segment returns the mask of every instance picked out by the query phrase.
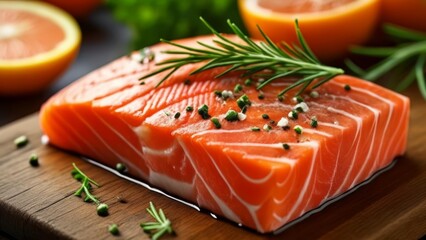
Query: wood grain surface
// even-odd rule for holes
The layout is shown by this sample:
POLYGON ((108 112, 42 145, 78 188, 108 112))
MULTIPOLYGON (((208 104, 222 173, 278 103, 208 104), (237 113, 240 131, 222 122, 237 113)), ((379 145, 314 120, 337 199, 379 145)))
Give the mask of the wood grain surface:
POLYGON ((225 221, 215 219, 208 214, 197 210, 121 178, 105 170, 95 166, 71 154, 41 143, 42 133, 38 124, 38 116, 35 114, 0 128, 0 230, 17 239, 149 239, 139 226, 140 222, 151 221, 145 210, 151 200, 164 211, 172 222, 177 235, 163 238, 164 239, 360 239, 418 239, 426 234, 426 102, 419 96, 417 89, 404 93, 411 98, 411 115, 407 154, 399 159, 394 167, 380 175, 370 183, 278 235, 262 235, 225 221), (72 194, 81 185, 70 176, 73 161, 87 174, 102 185, 92 192, 110 206, 109 216, 101 217, 96 214, 96 205, 85 202, 72 194), (17 149, 12 140, 21 135, 29 136, 30 142, 25 148, 17 149), (31 153, 38 153, 40 160, 40 167, 30 167, 28 160, 31 153), (113 223, 118 223, 121 235, 113 237, 107 230, 107 226, 113 223), (118 202, 117 197, 125 199, 126 203, 118 202))

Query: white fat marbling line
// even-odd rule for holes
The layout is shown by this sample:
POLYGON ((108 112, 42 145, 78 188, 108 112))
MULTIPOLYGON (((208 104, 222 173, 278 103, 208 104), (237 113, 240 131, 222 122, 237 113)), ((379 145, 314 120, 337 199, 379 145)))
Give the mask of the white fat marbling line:
POLYGON ((151 102, 151 104, 152 108, 156 108, 159 104, 160 101, 162 100, 164 96, 170 96, 170 88, 161 88, 147 101, 151 102))
MULTIPOLYGON (((175 96, 182 96, 183 94, 183 89, 186 85, 182 83, 183 84, 174 84, 170 87, 167 88, 171 90, 169 90, 166 96, 166 99, 162 102, 168 103, 172 103, 174 99, 175 96)), ((163 101, 164 97, 164 95, 162 99, 163 101)), ((160 94, 159 96, 161 96, 160 94)))
MULTIPOLYGON (((319 143, 317 142, 311 141, 313 142, 307 142, 313 150, 313 154, 310 162, 311 162, 308 175, 302 188, 299 194, 298 198, 291 209, 290 210, 285 216, 281 217, 280 218, 278 214, 275 216, 278 217, 277 220, 283 223, 287 222, 290 219, 297 209, 302 203, 302 201, 305 197, 309 184, 311 184, 311 180, 313 173, 315 164, 320 147, 319 143)), ((306 210, 306 206, 304 206, 304 210, 300 213, 298 214, 299 216, 303 214, 306 210)), ((309 198, 306 202, 308 204, 310 200, 309 198)))
MULTIPOLYGON (((383 133, 380 141, 380 145, 377 151, 376 157, 374 160, 374 165, 370 172, 370 174, 372 174, 378 166, 377 165, 379 161, 379 159, 384 158, 385 158, 385 154, 382 150, 383 145, 384 145, 386 133, 388 129, 391 118, 392 118, 395 106, 395 103, 390 100, 375 93, 367 90, 363 88, 355 87, 351 87, 351 90, 354 91, 365 94, 378 100, 387 104, 389 108, 389 114, 385 125, 383 129, 383 133)), ((408 101, 407 98, 398 95, 404 102, 408 101)), ((332 83, 341 87, 344 87, 344 84, 340 84, 335 82, 332 83)), ((390 148, 390 144, 387 145, 389 145, 386 151, 387 153, 390 148)), ((392 136, 393 140, 394 136, 392 136)))
POLYGON ((319 121, 318 122, 318 126, 325 126, 338 129, 343 130, 348 128, 349 127, 339 125, 332 123, 325 122, 319 121))
MULTIPOLYGON (((355 149, 351 163, 348 170, 348 173, 352 171, 354 167, 355 161, 357 157, 361 139, 361 133, 363 122, 362 123, 362 118, 358 116, 356 116, 346 111, 338 109, 328 106, 314 102, 312 102, 309 104, 316 106, 327 109, 329 112, 340 114, 351 119, 355 121, 357 125, 356 129, 356 133, 354 137, 354 141, 352 142, 351 149, 355 146, 355 149)), ((346 182, 350 180, 349 177, 349 173, 335 193, 339 193, 343 191, 343 187, 345 186, 346 182)), ((335 194, 334 192, 333 195, 335 194)))
MULTIPOLYGON (((269 144, 259 143, 252 143, 244 142, 246 143, 236 142, 227 142, 215 141, 211 141, 207 143, 209 144, 207 145, 216 145, 230 147, 240 146, 245 147, 259 147, 266 148, 283 149, 283 147, 281 143, 273 143, 269 144)), ((295 159, 288 158, 284 157, 275 157, 277 158, 263 156, 261 155, 246 154, 243 158, 254 159, 260 159, 269 161, 273 162, 289 164, 292 168, 293 167, 297 160, 295 159)), ((288 145, 292 146, 299 145, 298 143, 295 144, 293 143, 288 145)))
MULTIPOLYGON (((375 141, 377 134, 378 126, 378 122, 380 114, 379 110, 370 106, 357 101, 351 98, 344 96, 335 96, 335 98, 350 102, 357 105, 367 109, 367 110, 372 112, 374 116, 374 122, 371 130, 369 136, 371 136, 371 142, 369 145, 369 149, 367 155, 364 160, 360 169, 357 173, 351 185, 351 188, 357 184, 360 180, 361 175, 364 171, 368 163, 375 160, 371 157, 371 156, 375 147, 375 141)), ((371 173, 371 168, 370 171, 371 173)))
POLYGON ((303 133, 305 133, 320 135, 325 137, 332 138, 333 136, 333 135, 324 131, 322 131, 315 129, 308 128, 304 128, 303 131, 303 133))
POLYGON ((279 87, 286 87, 291 85, 291 83, 287 82, 272 82, 271 81, 270 86, 279 87))
MULTIPOLYGON (((225 202, 222 201, 210 187, 206 182, 199 172, 194 163, 194 161, 192 157, 189 153, 188 149, 184 142, 178 139, 177 140, 184 151, 184 152, 188 159, 194 170, 196 175, 204 185, 207 190, 212 197, 215 202, 219 207, 223 215, 229 219, 236 222, 241 222, 240 218, 232 211, 232 209, 227 206, 225 202)), ((199 200, 197 199, 199 206, 199 200)))
MULTIPOLYGON (((273 198, 273 202, 280 205, 281 204, 282 204, 288 199, 289 195, 290 194, 286 194, 282 199, 273 198)), ((285 185, 289 180, 293 178, 290 178, 296 176, 293 174, 289 174, 291 175, 287 177, 285 181, 281 183, 282 184, 277 183, 277 187, 280 188, 284 187, 285 185)), ((296 181, 291 181, 291 185, 290 186, 286 186, 286 189, 288 189, 288 191, 286 191, 291 193, 296 181)), ((279 221, 281 221, 280 219, 279 221)))
POLYGON ((272 108, 281 109, 286 108, 284 109, 292 110, 292 106, 290 105, 286 105, 278 101, 270 103, 264 103, 260 101, 261 102, 252 102, 251 106, 253 107, 268 108, 272 108))
POLYGON ((150 173, 149 178, 148 178, 150 183, 155 186, 165 189, 170 192, 179 196, 184 199, 191 199, 195 190, 194 186, 194 182, 189 183, 172 178, 167 175, 156 172, 151 170, 150 173))
POLYGON ((132 103, 136 101, 140 101, 140 98, 143 98, 147 96, 148 94, 148 98, 144 103, 143 108, 141 112, 142 117, 143 116, 146 116, 148 111, 155 107, 153 107, 153 103, 152 98, 156 95, 152 94, 155 92, 153 91, 149 91, 149 92, 142 96, 138 98, 137 98, 131 102, 126 105, 131 105, 132 103))
MULTIPOLYGON (((246 174, 235 164, 233 160, 229 158, 229 155, 228 158, 231 164, 243 178, 247 181, 251 183, 257 184, 261 184, 267 182, 272 176, 274 172, 273 169, 270 169, 269 173, 265 177, 258 179, 257 179, 250 177, 246 174)), ((244 156, 244 158, 249 159, 254 159, 254 160, 258 159, 262 159, 266 158, 264 156, 256 155, 251 155, 249 156, 244 156)))
MULTIPOLYGON (((215 160, 214 159, 207 150, 206 150, 204 146, 203 149, 208 156, 209 156, 210 160, 219 174, 222 179, 225 183, 232 195, 233 196, 243 205, 244 205, 249 212, 256 226, 256 229, 260 229, 258 230, 263 231, 263 229, 259 222, 258 217, 257 219, 256 213, 261 206, 262 205, 254 205, 250 204, 243 199, 236 193, 234 189, 230 184, 228 180, 221 170, 217 165, 215 160)), ((228 155, 227 157, 228 161, 232 162, 232 158, 231 160, 228 155)))
MULTIPOLYGON (((338 165, 339 167, 340 161, 341 147, 343 143, 343 131, 348 128, 340 125, 337 125, 333 123, 329 123, 320 121, 318 121, 318 125, 321 126, 325 126, 338 129, 341 130, 342 134, 342 139, 341 137, 340 141, 337 154, 336 156, 336 160, 332 174, 331 179, 332 181, 333 179, 334 181, 337 170, 338 165)), ((330 184, 329 189, 327 192, 323 201, 324 201, 330 197, 331 190, 332 188, 332 184, 330 184)), ((326 146, 327 151, 329 151, 328 148, 328 146, 326 146)))
MULTIPOLYGON (((57 118, 63 123, 59 124, 62 125, 69 129, 67 135, 74 135, 75 137, 75 138, 79 139, 77 142, 73 140, 71 141, 75 144, 82 149, 85 149, 81 146, 85 146, 91 150, 91 151, 97 155, 99 155, 99 152, 94 148, 93 148, 92 144, 89 143, 86 138, 82 137, 83 136, 75 132, 73 127, 70 125, 68 120, 64 120, 64 118, 60 115, 54 116, 57 118)), ((82 153, 85 151, 79 151, 82 153)), ((71 137, 70 140, 72 139, 71 137)))
POLYGON ((409 104, 409 99, 399 94, 394 95, 399 98, 403 103, 403 110, 399 116, 393 116, 396 114, 394 113, 396 103, 373 92, 367 91, 365 89, 356 87, 352 87, 351 89, 368 95, 382 102, 386 103, 389 107, 389 112, 387 120, 384 128, 382 137, 380 143, 379 149, 377 151, 376 158, 374 161, 374 165, 370 172, 370 175, 374 173, 377 169, 380 162, 395 156, 389 156, 390 152, 395 145, 391 144, 395 141, 395 138, 401 139, 406 137, 405 136, 401 137, 400 134, 401 128, 406 125, 401 124, 397 124, 396 129, 391 129, 392 133, 391 137, 387 137, 386 133, 388 130, 390 122, 393 117, 404 118, 404 119, 408 118, 409 104), (383 152, 382 148, 385 142, 388 147, 383 152))
POLYGON ((232 133, 236 133, 249 132, 253 131, 249 128, 244 128, 246 129, 233 129, 235 130, 227 129, 214 129, 201 131, 193 134, 192 137, 196 137, 201 136, 207 134, 215 134, 232 133))
MULTIPOLYGON (((129 142, 127 138, 126 138, 112 126, 106 121, 95 112, 97 111, 94 111, 94 113, 99 120, 106 126, 118 137, 123 141, 141 158, 143 157, 142 154, 139 149, 137 149, 134 145, 129 142)), ((128 129, 133 129, 133 127, 128 124, 123 122, 123 124, 125 124, 130 128, 128 129)), ((136 135, 136 132, 135 133, 136 135)))
POLYGON ((175 141, 172 145, 166 148, 162 149, 154 149, 146 146, 146 145, 142 147, 142 152, 145 154, 160 156, 169 156, 178 148, 179 144, 176 142, 175 141))
MULTIPOLYGON (((143 157, 141 153, 134 145, 129 142, 127 138, 126 138, 112 126, 106 121, 95 112, 97 111, 93 111, 97 118, 106 126, 118 137, 123 141, 140 157, 139 161, 143 161, 143 157)), ((122 157, 123 160, 122 160, 125 165, 130 169, 132 169, 145 179, 146 179, 147 175, 147 174, 140 170, 138 166, 133 163, 132 159, 129 159, 122 157)), ((130 128, 128 129, 132 129, 131 125, 125 124, 130 128)))
MULTIPOLYGON (((128 159, 124 157, 120 154, 116 152, 114 147, 110 145, 106 142, 104 140, 101 133, 99 133, 86 121, 84 117, 80 115, 78 111, 74 111, 75 116, 77 116, 81 122, 81 123, 85 125, 93 135, 94 136, 99 140, 96 142, 101 144, 112 153, 114 154, 114 156, 129 167, 131 167, 142 177, 146 179, 147 175, 147 174, 137 167, 128 159)), ((97 118, 98 119, 100 119, 98 115, 94 114, 97 118)), ((102 157, 103 154, 98 155, 102 157)), ((109 126, 106 127, 110 128, 109 126)))

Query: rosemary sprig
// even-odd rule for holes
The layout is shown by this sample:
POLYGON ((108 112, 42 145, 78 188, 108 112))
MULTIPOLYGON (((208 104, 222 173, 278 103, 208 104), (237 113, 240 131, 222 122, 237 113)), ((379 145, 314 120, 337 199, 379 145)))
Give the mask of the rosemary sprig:
POLYGON ((90 192, 92 188, 91 184, 93 184, 98 187, 100 185, 95 182, 95 181, 91 179, 87 176, 77 167, 75 163, 72 163, 74 170, 73 168, 72 174, 74 178, 82 183, 79 189, 75 191, 74 195, 77 196, 82 197, 83 192, 85 195, 84 201, 86 202, 91 201, 97 204, 98 206, 101 202, 93 195, 90 192))
POLYGON ((353 53, 365 56, 383 58, 385 58, 376 64, 365 70, 361 68, 352 61, 348 59, 345 61, 348 68, 356 74, 369 81, 376 81, 386 75, 389 81, 394 86, 388 86, 397 91, 402 91, 404 90, 417 80, 418 87, 424 99, 426 99, 426 74, 425 70, 426 66, 425 62, 426 58, 426 34, 393 25, 387 24, 384 27, 384 32, 393 39, 401 43, 397 45, 389 47, 362 47, 358 46, 351 49, 353 53))
POLYGON ((153 240, 159 239, 162 236, 167 233, 170 234, 175 234, 171 225, 171 220, 167 219, 162 209, 157 210, 152 202, 149 203, 150 207, 146 209, 149 214, 157 221, 155 222, 151 222, 141 223, 140 226, 142 227, 143 231, 149 234, 153 240))
POLYGON ((84 199, 85 202, 91 202, 89 201, 96 203, 97 207, 97 211, 98 215, 103 216, 108 215, 108 205, 104 203, 101 203, 98 198, 91 193, 92 186, 91 184, 95 185, 95 186, 99 187, 99 184, 97 183, 86 175, 77 167, 75 163, 72 163, 74 169, 73 169, 71 173, 74 179, 75 179, 81 182, 81 186, 75 191, 74 195, 82 198, 83 192, 85 196, 84 199))
POLYGON ((218 32, 202 18, 199 18, 216 37, 213 41, 214 45, 198 42, 199 47, 191 47, 183 45, 170 41, 162 39, 161 41, 171 45, 177 47, 177 50, 172 50, 164 51, 164 53, 179 56, 175 58, 156 63, 162 67, 140 78, 142 80, 157 74, 167 71, 169 72, 160 80, 157 86, 161 84, 176 71, 184 65, 202 62, 206 63, 191 73, 194 74, 214 68, 228 66, 230 67, 215 77, 220 77, 232 71, 244 71, 244 75, 251 75, 262 72, 262 76, 267 78, 256 88, 260 89, 275 80, 282 77, 295 76, 299 79, 280 92, 278 96, 282 96, 288 91, 296 87, 302 86, 297 95, 301 94, 310 84, 317 80, 317 84, 313 88, 317 87, 336 76, 344 73, 343 69, 322 65, 312 52, 304 39, 299 27, 297 19, 294 23, 300 46, 282 43, 280 47, 274 43, 258 26, 258 28, 263 37, 264 41, 255 42, 242 32, 240 28, 230 21, 227 22, 233 33, 243 42, 241 43, 224 36, 218 32))

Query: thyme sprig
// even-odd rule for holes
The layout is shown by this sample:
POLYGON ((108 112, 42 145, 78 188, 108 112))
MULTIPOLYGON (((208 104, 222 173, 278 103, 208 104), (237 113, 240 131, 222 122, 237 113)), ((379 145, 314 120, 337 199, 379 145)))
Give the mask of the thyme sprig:
POLYGON ((162 209, 157 210, 152 202, 149 203, 150 207, 146 209, 149 214, 157 221, 155 222, 151 222, 141 223, 140 226, 142 227, 143 231, 149 234, 153 240, 159 239, 162 236, 167 233, 170 234, 175 234, 171 225, 171 220, 167 219, 162 209))
POLYGON ((386 75, 388 80, 387 85, 397 91, 404 91, 417 80, 418 87, 424 99, 426 99, 426 40, 426 34, 418 32, 401 27, 389 24, 385 24, 383 29, 385 33, 393 39, 400 43, 390 47, 364 47, 358 46, 351 49, 353 53, 365 56, 384 58, 376 64, 365 70, 364 70, 352 61, 347 58, 346 64, 354 73, 369 81, 376 81, 386 75))
POLYGON ((278 47, 258 26, 259 31, 262 35, 264 41, 253 41, 246 35, 242 31, 239 27, 230 21, 227 22, 233 33, 241 40, 241 43, 225 36, 218 32, 208 23, 203 18, 199 18, 216 37, 211 45, 201 42, 197 42, 198 47, 192 47, 183 45, 170 41, 162 39, 161 41, 171 45, 177 47, 177 50, 170 50, 164 51, 164 53, 179 56, 158 63, 156 64, 162 67, 140 78, 142 80, 163 72, 168 71, 168 73, 158 82, 157 86, 161 84, 180 68, 188 64, 203 62, 206 63, 192 72, 194 74, 214 68, 228 66, 228 68, 216 76, 216 78, 220 77, 232 71, 244 71, 245 76, 253 75, 261 72, 265 80, 256 88, 261 89, 273 81, 279 78, 293 76, 299 77, 297 80, 280 92, 278 96, 282 96, 288 91, 296 87, 301 86, 297 94, 301 94, 310 84, 316 81, 312 88, 315 88, 326 82, 336 76, 344 73, 343 69, 322 65, 311 51, 300 30, 297 19, 295 22, 295 28, 300 46, 283 43, 278 47))

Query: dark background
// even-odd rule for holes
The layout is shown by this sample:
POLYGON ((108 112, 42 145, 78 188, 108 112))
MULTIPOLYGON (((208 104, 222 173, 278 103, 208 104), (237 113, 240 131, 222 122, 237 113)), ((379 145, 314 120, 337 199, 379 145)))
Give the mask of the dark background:
POLYGON ((84 19, 78 21, 82 32, 82 41, 79 54, 71 66, 54 84, 44 91, 38 94, 29 96, 9 97, 0 97, 0 127, 7 124, 32 113, 38 112, 41 106, 49 97, 75 80, 123 55, 127 54, 130 50, 129 45, 131 38, 131 33, 125 26, 115 21, 110 11, 104 7, 100 7, 94 11, 91 15, 84 19))

